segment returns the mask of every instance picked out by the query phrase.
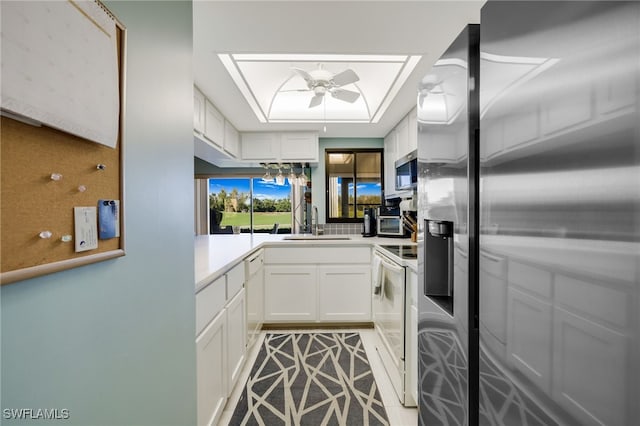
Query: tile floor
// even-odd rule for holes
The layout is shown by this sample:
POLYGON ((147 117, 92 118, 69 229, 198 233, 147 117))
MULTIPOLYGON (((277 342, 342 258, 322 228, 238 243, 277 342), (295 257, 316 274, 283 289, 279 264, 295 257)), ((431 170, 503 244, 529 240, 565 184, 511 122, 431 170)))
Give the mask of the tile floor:
POLYGON ((290 330, 284 330, 262 331, 258 339, 249 351, 243 370, 233 391, 225 407, 218 425, 227 426, 235 408, 238 399, 242 391, 266 333, 271 332, 277 333, 288 332, 351 332, 356 331, 360 333, 373 373, 386 409, 389 420, 391 426, 416 426, 418 422, 417 408, 405 408, 399 401, 375 348, 375 341, 376 337, 374 329, 340 329, 320 329, 306 330, 302 329, 290 330))

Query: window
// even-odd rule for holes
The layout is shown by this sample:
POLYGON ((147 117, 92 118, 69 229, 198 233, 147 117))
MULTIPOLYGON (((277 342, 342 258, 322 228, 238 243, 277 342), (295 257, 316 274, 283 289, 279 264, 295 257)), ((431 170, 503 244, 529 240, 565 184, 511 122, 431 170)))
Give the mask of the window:
POLYGON ((327 207, 326 218, 327 222, 361 222, 364 215, 364 208, 381 206, 382 200, 382 173, 383 155, 381 149, 355 149, 349 150, 337 149, 335 150, 326 150, 325 161, 326 169, 327 207))
POLYGON ((292 222, 292 209, 291 200, 292 189, 288 181, 279 185, 272 181, 266 182, 260 178, 209 178, 209 204, 210 234, 233 233, 233 227, 239 227, 240 232, 267 232, 290 233, 292 222))

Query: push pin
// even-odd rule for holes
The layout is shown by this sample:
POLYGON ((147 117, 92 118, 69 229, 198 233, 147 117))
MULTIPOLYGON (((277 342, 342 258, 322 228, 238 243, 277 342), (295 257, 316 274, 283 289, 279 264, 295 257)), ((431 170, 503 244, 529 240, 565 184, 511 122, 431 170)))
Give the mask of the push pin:
POLYGON ((38 234, 41 239, 48 239, 52 237, 52 233, 50 231, 46 230, 44 231, 43 231, 38 234))
POLYGON ((60 181, 62 178, 63 177, 62 174, 58 173, 52 173, 50 177, 52 181, 60 181))
POLYGON ((85 185, 79 185, 77 189, 78 189, 79 192, 85 192, 87 189, 85 185))
POLYGON ((106 169, 106 165, 101 163, 96 166, 97 170, 104 170, 106 169))
POLYGON ((61 237, 61 241, 64 242, 71 242, 73 238, 72 239, 72 235, 64 235, 61 237))

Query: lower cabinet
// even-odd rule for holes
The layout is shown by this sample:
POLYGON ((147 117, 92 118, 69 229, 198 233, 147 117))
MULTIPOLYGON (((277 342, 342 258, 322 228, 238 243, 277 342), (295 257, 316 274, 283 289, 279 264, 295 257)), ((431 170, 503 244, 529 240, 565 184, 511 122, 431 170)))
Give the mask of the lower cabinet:
POLYGON ((319 311, 318 320, 323 321, 371 321, 371 266, 347 266, 341 265, 339 266, 318 266, 318 285, 319 311))
POLYGON ((197 367, 197 425, 215 425, 224 407, 227 396, 227 353, 226 349, 227 331, 227 314, 224 308, 212 321, 196 339, 197 367))
POLYGON ((312 321, 316 319, 316 267, 312 265, 306 266, 267 265, 264 270, 265 274, 265 321, 312 321))
POLYGON ((223 276, 215 280, 196 295, 197 318, 201 318, 201 323, 206 318, 213 318, 196 337, 197 399, 197 422, 199 426, 208 426, 217 424, 230 394, 238 379, 245 361, 246 349, 246 312, 244 282, 244 268, 235 267, 223 276))
POLYGON ((371 247, 352 247, 314 246, 301 248, 296 247, 265 248, 264 287, 264 322, 371 322, 371 247))
POLYGON ((405 401, 405 406, 416 406, 418 399, 417 395, 418 389, 418 344, 417 340, 418 334, 418 324, 417 320, 418 316, 418 276, 416 272, 407 267, 406 292, 405 298, 406 306, 405 321, 407 325, 405 329, 405 386, 406 390, 405 401))
POLYGON ((227 329, 228 333, 226 345, 227 349, 228 361, 229 389, 233 389, 241 372, 245 360, 246 342, 246 317, 245 290, 241 289, 238 293, 229 303, 226 308, 227 316, 227 329))
POLYGON ((251 347, 257 340, 264 318, 264 286, 263 249, 254 254, 245 260, 246 273, 245 294, 247 314, 247 348, 251 347))

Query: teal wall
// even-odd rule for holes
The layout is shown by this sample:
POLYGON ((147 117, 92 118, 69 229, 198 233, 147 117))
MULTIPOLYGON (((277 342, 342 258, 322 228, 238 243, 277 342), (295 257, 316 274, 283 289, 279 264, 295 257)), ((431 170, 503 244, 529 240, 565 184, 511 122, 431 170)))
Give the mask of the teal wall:
POLYGON ((325 192, 326 188, 325 181, 325 149, 330 148, 343 148, 347 149, 370 148, 384 148, 384 138, 319 138, 319 163, 317 167, 313 168, 311 176, 312 180, 312 204, 318 207, 319 223, 325 223, 325 212, 326 196, 325 192))
POLYGON ((190 1, 105 1, 108 6, 127 28, 127 83, 124 151, 126 256, 121 258, 3 286, 1 290, 1 408, 67 408, 70 414, 69 420, 38 420, 14 422, 2 418, 2 424, 65 425, 192 425, 196 423, 195 331, 193 235, 193 137, 192 6, 190 1))

